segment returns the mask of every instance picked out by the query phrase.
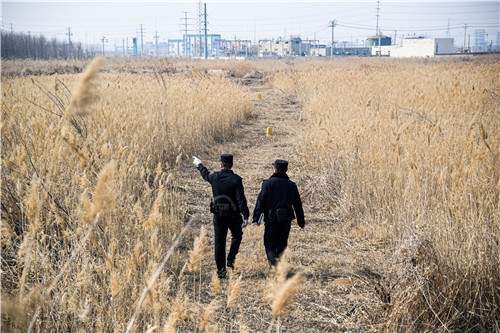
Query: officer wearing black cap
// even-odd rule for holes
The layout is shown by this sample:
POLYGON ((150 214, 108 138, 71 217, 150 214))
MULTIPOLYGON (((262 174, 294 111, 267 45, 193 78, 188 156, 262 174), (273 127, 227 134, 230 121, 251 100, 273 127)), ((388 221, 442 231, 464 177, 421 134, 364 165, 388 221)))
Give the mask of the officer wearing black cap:
POLYGON ((194 156, 193 164, 195 164, 200 172, 202 177, 212 185, 213 198, 210 206, 210 210, 214 215, 213 219, 214 227, 215 259, 219 278, 226 278, 226 259, 225 255, 227 231, 231 229, 232 238, 229 252, 227 258, 227 266, 234 269, 234 261, 239 249, 243 234, 242 229, 247 225, 249 214, 241 177, 234 173, 231 169, 233 165, 233 155, 229 154, 222 154, 220 160, 220 172, 209 173, 206 167, 202 165, 201 160, 194 156))
POLYGON ((274 174, 268 179, 263 182, 261 190, 258 196, 253 215, 253 223, 260 224, 261 213, 263 214, 265 223, 264 242, 267 257, 270 264, 275 266, 280 255, 286 249, 292 221, 296 215, 298 225, 303 229, 305 226, 305 219, 301 200, 298 189, 295 183, 291 181, 286 173, 288 168, 288 161, 278 159, 273 163, 274 169, 274 174))

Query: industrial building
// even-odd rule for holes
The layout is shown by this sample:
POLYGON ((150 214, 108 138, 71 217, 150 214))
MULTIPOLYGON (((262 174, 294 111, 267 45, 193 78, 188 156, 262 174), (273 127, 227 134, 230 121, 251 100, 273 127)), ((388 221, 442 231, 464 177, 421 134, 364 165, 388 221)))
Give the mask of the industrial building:
POLYGON ((380 34, 378 35, 372 36, 367 38, 366 43, 367 47, 371 49, 371 55, 376 56, 389 56, 390 54, 390 48, 392 44, 392 39, 391 37, 380 34))
MULTIPOLYGON (((370 55, 371 49, 370 47, 354 46, 347 46, 347 43, 342 43, 342 44, 333 48, 333 56, 366 56, 370 55)), ((331 51, 331 47, 330 46, 327 50, 327 55, 331 57, 330 49, 331 51)))
POLYGON ((280 57, 297 56, 305 56, 310 54, 312 48, 314 48, 313 41, 308 41, 304 42, 300 37, 291 35, 289 39, 283 39, 279 38, 275 40, 263 40, 259 41, 259 57, 274 56, 280 57))
POLYGON ((386 49, 387 55, 394 57, 433 57, 440 54, 447 54, 455 52, 453 38, 439 38, 417 37, 408 37, 402 39, 401 45, 397 46, 391 46, 386 49))
MULTIPOLYGON (((249 40, 233 39, 235 40, 224 39, 218 34, 207 34, 207 57, 275 57, 279 58, 290 57, 339 57, 362 56, 413 57, 432 57, 445 54, 454 54, 456 50, 453 38, 436 38, 420 36, 413 36, 400 39, 399 45, 392 45, 392 37, 380 34, 369 37, 360 45, 359 40, 355 43, 346 41, 342 42, 336 41, 333 50, 331 44, 320 44, 318 40, 303 39, 298 36, 291 36, 286 39, 282 38, 261 40, 254 44, 249 40)), ((141 53, 151 55, 186 56, 196 57, 203 53, 205 36, 197 34, 183 35, 183 39, 170 40, 156 44, 151 42, 144 43, 144 49, 141 53)), ((475 43, 482 46, 475 46, 479 52, 496 52, 494 44, 487 45, 483 38, 483 30, 477 30, 475 43)), ((130 53, 129 49, 116 47, 115 53, 130 53)), ((137 39, 133 38, 133 54, 138 54, 137 39)), ((500 31, 496 37, 500 38, 500 31)))

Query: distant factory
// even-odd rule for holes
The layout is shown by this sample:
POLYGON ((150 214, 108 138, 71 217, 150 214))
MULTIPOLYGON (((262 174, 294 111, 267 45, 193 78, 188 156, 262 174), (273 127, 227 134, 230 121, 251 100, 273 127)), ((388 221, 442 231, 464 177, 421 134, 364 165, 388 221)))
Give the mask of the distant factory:
MULTIPOLYGON (((348 57, 352 56, 371 57, 379 56, 384 57, 404 58, 413 57, 432 57, 446 55, 471 54, 480 54, 488 52, 500 52, 500 47, 492 43, 488 44, 481 40, 483 31, 478 31, 476 44, 462 48, 457 48, 454 44, 454 38, 438 38, 423 36, 409 36, 400 38, 397 45, 390 36, 380 34, 368 37, 360 42, 335 41, 334 45, 321 43, 317 40, 303 39, 299 36, 292 36, 288 38, 264 39, 252 44, 252 40, 228 39, 223 39, 220 34, 208 34, 206 51, 209 58, 229 58, 233 57, 246 58, 276 58, 299 57, 348 57)), ((204 51, 204 40, 201 35, 187 35, 180 39, 172 39, 156 45, 150 42, 145 43, 144 48, 147 55, 160 55, 178 57, 186 56, 194 58, 203 57, 204 51)), ((133 42, 134 49, 133 54, 138 55, 136 38, 133 42)), ((117 48, 115 54, 121 54, 122 50, 117 48)))
POLYGON ((439 55, 452 53, 455 51, 453 38, 436 38, 417 36, 406 37, 401 39, 400 45, 392 45, 391 37, 380 35, 367 38, 367 45, 370 47, 372 56, 387 56, 399 58, 408 57, 433 57, 439 55))
POLYGON ((392 45, 392 37, 382 35, 368 37, 362 46, 346 42, 336 43, 333 48, 329 45, 320 44, 316 41, 304 40, 297 36, 292 36, 288 39, 264 40, 259 41, 258 53, 258 57, 279 57, 316 56, 321 57, 354 56, 379 56, 402 57, 433 57, 438 55, 454 53, 455 51, 453 38, 435 38, 416 36, 402 38, 399 45, 392 45))

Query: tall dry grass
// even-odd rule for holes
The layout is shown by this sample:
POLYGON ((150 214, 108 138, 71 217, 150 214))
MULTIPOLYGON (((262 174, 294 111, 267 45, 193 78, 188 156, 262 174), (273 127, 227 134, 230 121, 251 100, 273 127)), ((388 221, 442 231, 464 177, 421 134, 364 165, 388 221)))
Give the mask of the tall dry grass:
POLYGON ((500 221, 499 197, 500 189, 500 89, 497 82, 500 65, 498 57, 480 59, 420 61, 416 60, 342 61, 320 66, 297 66, 292 70, 276 74, 272 80, 276 87, 297 95, 302 102, 306 118, 309 123, 308 134, 301 138, 304 163, 318 167, 307 191, 309 196, 346 222, 345 232, 352 237, 366 239, 389 249, 388 258, 380 258, 382 281, 374 281, 379 298, 379 310, 373 316, 374 323, 385 331, 442 331, 493 331, 499 328, 500 269, 499 265, 500 221))
MULTIPOLYGON (((220 77, 190 71, 176 75, 153 70, 142 74, 99 72, 100 64, 95 63, 82 75, 25 76, 3 77, 2 82, 2 129, 2 328, 6 330, 59 331, 124 331, 139 301, 141 294, 185 223, 172 173, 182 159, 194 149, 207 149, 212 142, 228 140, 233 134, 235 126, 253 112, 250 99, 240 87, 220 77)), ((169 314, 174 323, 182 321, 186 313, 183 309, 186 298, 178 284, 173 283, 171 274, 164 274, 155 279, 135 320, 134 329, 141 331, 156 327, 167 327, 169 314)), ((175 256, 166 264, 165 271, 178 273, 183 256, 175 256)))

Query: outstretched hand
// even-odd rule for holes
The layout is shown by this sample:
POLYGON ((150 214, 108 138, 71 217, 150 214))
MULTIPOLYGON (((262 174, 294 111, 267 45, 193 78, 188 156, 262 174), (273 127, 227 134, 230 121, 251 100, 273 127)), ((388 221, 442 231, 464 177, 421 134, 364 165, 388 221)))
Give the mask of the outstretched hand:
POLYGON ((197 167, 199 167, 197 166, 203 162, 197 157, 195 156, 192 156, 193 158, 193 164, 197 167))
POLYGON ((244 219, 242 224, 241 227, 242 229, 246 227, 248 224, 248 220, 246 219, 244 219))

